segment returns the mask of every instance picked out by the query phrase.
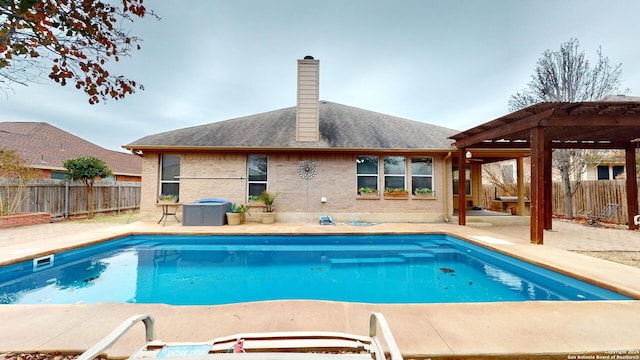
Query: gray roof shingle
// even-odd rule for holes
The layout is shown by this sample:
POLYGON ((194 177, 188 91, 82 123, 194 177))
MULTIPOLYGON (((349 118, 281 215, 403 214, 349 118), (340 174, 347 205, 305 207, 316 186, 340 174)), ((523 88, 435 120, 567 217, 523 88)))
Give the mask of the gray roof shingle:
POLYGON ((155 134, 144 137, 124 146, 131 149, 176 148, 191 148, 195 147, 212 148, 295 149, 414 149, 431 149, 446 150, 455 149, 452 145, 453 140, 447 139, 460 131, 443 127, 401 118, 353 107, 325 101, 320 101, 320 142, 299 142, 295 141, 296 107, 292 107, 243 117, 155 134))

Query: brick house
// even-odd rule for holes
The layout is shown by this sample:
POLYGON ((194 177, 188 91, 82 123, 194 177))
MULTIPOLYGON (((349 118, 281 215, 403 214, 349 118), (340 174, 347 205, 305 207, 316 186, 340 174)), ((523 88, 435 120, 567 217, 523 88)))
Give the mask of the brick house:
POLYGON ((142 159, 135 155, 105 149, 92 143, 44 122, 0 122, 0 146, 15 151, 33 167, 41 170, 41 177, 45 179, 65 179, 66 171, 62 163, 66 160, 79 157, 92 156, 104 161, 113 174, 113 181, 124 181, 139 182, 141 178, 142 159))
MULTIPOLYGON (((204 198, 221 198, 238 203, 247 203, 250 195, 258 195, 265 189, 280 194, 274 205, 279 222, 317 221, 319 215, 330 215, 335 221, 436 222, 449 219, 453 213, 455 179, 457 172, 454 147, 449 137, 459 132, 448 128, 405 119, 326 101, 319 101, 319 61, 308 57, 298 61, 297 106, 233 119, 146 136, 123 147, 143 156, 142 196, 141 211, 143 220, 155 220, 160 214, 155 200, 160 193, 178 194, 181 204, 204 198), (400 197, 391 197, 384 194, 385 188, 400 188, 410 193, 400 197), (358 190, 363 187, 374 188, 380 195, 366 198, 358 190), (416 188, 431 188, 433 193, 426 197, 413 195, 416 188)), ((467 200, 480 193, 469 194, 481 184, 469 182, 467 200)), ((479 174, 480 165, 471 164, 467 171, 479 174)))

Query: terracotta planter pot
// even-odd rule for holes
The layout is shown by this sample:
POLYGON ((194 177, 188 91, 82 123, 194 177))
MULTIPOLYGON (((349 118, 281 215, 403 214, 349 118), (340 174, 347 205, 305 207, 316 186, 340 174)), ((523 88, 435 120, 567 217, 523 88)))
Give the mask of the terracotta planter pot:
POLYGON ((233 213, 227 212, 226 214, 227 220, 227 224, 230 225, 239 225, 241 222, 242 217, 240 213, 233 213))
POLYGON ((262 214, 262 223, 265 224, 271 224, 275 222, 275 212, 265 212, 263 213, 262 214))

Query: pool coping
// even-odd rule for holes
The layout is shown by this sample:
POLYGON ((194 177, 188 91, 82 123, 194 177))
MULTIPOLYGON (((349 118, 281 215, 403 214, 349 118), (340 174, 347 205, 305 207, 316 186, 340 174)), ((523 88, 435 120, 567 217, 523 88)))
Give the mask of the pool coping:
MULTIPOLYGON (((638 349, 639 337, 631 324, 640 323, 640 301, 603 301, 443 304, 368 304, 315 301, 281 301, 209 306, 174 306, 151 304, 128 304, 106 303, 91 305, 0 305, 0 333, 10 335, 0 337, 0 351, 66 350, 72 351, 89 347, 130 314, 149 312, 158 318, 159 336, 167 340, 206 340, 210 337, 233 334, 239 331, 294 330, 300 327, 310 330, 327 330, 366 333, 366 319, 369 311, 380 311, 385 314, 403 354, 408 358, 520 357, 537 357, 540 353, 566 359, 568 354, 604 354, 608 351, 638 349), (35 322, 48 324, 34 332, 35 322)), ((4 247, 0 257, 0 265, 31 258, 58 249, 68 249, 128 235, 143 234, 351 234, 374 233, 378 234, 427 233, 451 235, 493 250, 585 280, 640 298, 640 269, 549 247, 508 242, 480 229, 447 224, 382 224, 374 226, 326 226, 303 224, 252 225, 215 227, 154 226, 146 223, 137 223, 57 238, 25 248, 22 243, 4 247)), ((111 356, 123 357, 140 343, 132 341, 112 349, 111 356)))

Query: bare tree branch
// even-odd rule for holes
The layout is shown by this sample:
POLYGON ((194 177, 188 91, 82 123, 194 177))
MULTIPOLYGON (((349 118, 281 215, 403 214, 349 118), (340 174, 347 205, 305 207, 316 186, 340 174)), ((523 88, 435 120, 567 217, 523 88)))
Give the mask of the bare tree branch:
MULTIPOLYGON (((546 50, 538 61, 531 81, 525 89, 511 96, 509 103, 510 110, 515 111, 540 102, 573 102, 602 100, 605 96, 613 94, 627 93, 628 89, 621 91, 620 87, 622 71, 622 64, 611 65, 608 58, 602 55, 601 47, 597 51, 597 57, 593 65, 587 60, 584 51, 579 51, 579 40, 571 39, 561 45, 558 51, 546 50)), ((568 219, 573 217, 573 211, 571 199, 580 185, 580 180, 586 169, 587 164, 586 160, 590 155, 590 151, 582 149, 555 149, 552 156, 553 165, 560 173, 565 194, 565 215, 568 219)))

